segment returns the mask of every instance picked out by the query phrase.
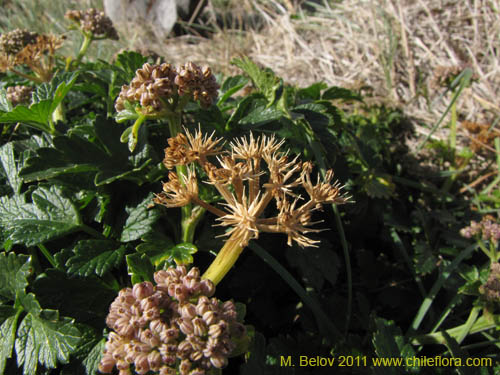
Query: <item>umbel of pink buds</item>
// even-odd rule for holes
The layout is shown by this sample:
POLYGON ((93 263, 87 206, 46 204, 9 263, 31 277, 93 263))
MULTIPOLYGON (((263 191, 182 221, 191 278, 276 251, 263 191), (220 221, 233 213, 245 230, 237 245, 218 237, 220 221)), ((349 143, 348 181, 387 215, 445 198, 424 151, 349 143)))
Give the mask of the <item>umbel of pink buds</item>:
POLYGON ((165 63, 157 65, 152 65, 146 62, 141 68, 136 71, 136 75, 129 84, 123 86, 115 104, 115 109, 119 112, 124 110, 127 102, 138 109, 144 114, 149 115, 155 115, 161 112, 179 110, 175 106, 179 106, 180 98, 197 101, 205 108, 209 107, 218 95, 219 86, 209 67, 198 67, 196 64, 189 62, 178 69, 169 64, 165 63))
POLYGON ((111 373, 116 366, 120 375, 135 374, 186 375, 203 375, 213 368, 221 368, 226 366, 228 358, 236 347, 234 340, 245 336, 245 327, 237 321, 236 305, 231 301, 222 302, 214 297, 215 287, 210 280, 201 280, 199 270, 194 267, 187 271, 186 266, 177 266, 154 273, 155 284, 150 282, 137 283, 131 288, 122 289, 111 305, 106 322, 109 328, 113 330, 109 335, 99 367, 100 373, 111 373))

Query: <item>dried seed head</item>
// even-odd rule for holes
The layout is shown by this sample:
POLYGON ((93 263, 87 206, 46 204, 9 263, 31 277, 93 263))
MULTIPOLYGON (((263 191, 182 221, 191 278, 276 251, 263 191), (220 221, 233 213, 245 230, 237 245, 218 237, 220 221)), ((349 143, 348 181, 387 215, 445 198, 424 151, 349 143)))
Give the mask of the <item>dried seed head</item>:
POLYGON ((0 52, 6 55, 14 56, 18 53, 29 44, 35 44, 39 35, 38 33, 33 32, 23 29, 17 29, 0 35, 0 52))

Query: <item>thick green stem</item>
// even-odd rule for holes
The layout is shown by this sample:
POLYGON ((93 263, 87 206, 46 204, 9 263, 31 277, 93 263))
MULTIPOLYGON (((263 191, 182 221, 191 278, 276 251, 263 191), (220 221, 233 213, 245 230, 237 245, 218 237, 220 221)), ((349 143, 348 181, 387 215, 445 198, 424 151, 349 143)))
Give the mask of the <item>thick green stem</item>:
POLYGON ((226 242, 222 248, 217 255, 215 259, 201 278, 210 280, 216 285, 220 282, 229 271, 235 263, 239 256, 243 250, 239 240, 240 233, 237 230, 226 242))
POLYGON ((182 241, 185 242, 193 243, 195 230, 198 223, 204 215, 205 211, 203 207, 198 206, 193 209, 192 210, 190 218, 183 221, 182 224, 182 241))
MULTIPOLYGON (((193 212, 192 206, 193 205, 189 204, 181 207, 181 215, 182 213, 181 224, 182 232, 181 236, 184 242, 192 242, 193 237, 196 225, 199 220, 193 220, 192 216, 193 212), (188 238, 192 239, 189 241, 187 241, 188 238)), ((169 116, 168 119, 169 129, 171 138, 182 132, 181 123, 181 113, 176 112, 169 116)), ((180 182, 184 185, 184 176, 187 176, 187 170, 186 166, 182 165, 176 166, 176 171, 180 182)))
POLYGON ((77 67, 80 63, 83 57, 86 53, 93 39, 92 35, 90 33, 90 35, 85 33, 84 35, 84 39, 81 46, 80 50, 77 55, 75 59, 68 64, 67 63, 66 70, 70 70, 70 68, 75 67, 77 67))
MULTIPOLYGON (((477 333, 485 330, 495 328, 496 325, 500 324, 500 315, 494 315, 486 317, 483 315, 475 321, 468 331, 469 334, 477 333)), ((438 332, 430 334, 422 335, 416 337, 412 339, 411 343, 415 345, 436 344, 446 344, 445 338, 441 332, 438 332)), ((447 330, 446 329, 446 333, 453 338, 458 339, 467 325, 467 323, 464 324, 447 330)))

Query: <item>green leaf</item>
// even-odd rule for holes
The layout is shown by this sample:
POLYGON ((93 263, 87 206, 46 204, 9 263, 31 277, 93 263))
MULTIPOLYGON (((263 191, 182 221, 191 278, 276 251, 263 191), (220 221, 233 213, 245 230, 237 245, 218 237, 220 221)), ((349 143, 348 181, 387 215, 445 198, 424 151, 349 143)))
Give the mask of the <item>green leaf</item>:
POLYGON ((27 279, 32 272, 31 265, 31 259, 26 255, 11 253, 7 254, 3 252, 0 255, 0 295, 10 300, 15 300, 17 293, 24 293, 28 283, 27 279))
POLYGON ((10 142, 0 147, 0 162, 6 175, 10 185, 15 194, 19 194, 21 190, 22 181, 19 177, 19 172, 18 167, 15 161, 14 148, 12 142, 10 142))
POLYGON ((248 82, 248 78, 240 75, 236 75, 238 76, 228 77, 222 84, 220 89, 223 94, 218 101, 217 105, 220 106, 224 103, 235 93, 242 89, 248 82))
POLYGON ((270 122, 279 120, 283 116, 282 112, 274 107, 268 107, 270 108, 262 107, 258 107, 254 109, 239 121, 240 124, 254 128, 265 124, 270 122))
POLYGON ((80 332, 74 325, 74 320, 66 317, 60 318, 57 311, 53 310, 43 310, 38 317, 30 313, 25 316, 18 329, 15 343, 18 365, 23 367, 23 374, 27 375, 36 373, 39 364, 49 369, 56 368, 58 362, 63 363, 67 363, 72 352, 78 348, 78 344, 80 340, 80 332))
POLYGON ((132 284, 144 281, 152 281, 153 279, 154 268, 149 258, 146 254, 141 254, 137 253, 135 254, 131 254, 126 256, 126 260, 128 268, 128 273, 131 277, 132 284))
POLYGON ((57 107, 71 89, 73 86, 78 76, 78 72, 64 72, 66 73, 56 74, 49 83, 43 83, 39 85, 33 95, 33 98, 36 103, 46 100, 52 101, 50 109, 51 114, 57 107))
POLYGON ((49 187, 43 186, 38 187, 32 194, 32 199, 33 203, 27 204, 20 199, 15 197, 7 199, 4 197, 0 198, 0 225, 4 227, 8 234, 8 238, 15 243, 20 243, 28 246, 32 246, 52 240, 73 232, 79 229, 81 223, 78 211, 70 200, 64 197, 63 192, 60 187, 54 185, 49 187))
POLYGON ((169 249, 174 248, 174 242, 168 237, 157 231, 153 231, 141 237, 142 243, 137 246, 136 250, 141 253, 147 253, 150 259, 154 266, 158 268, 163 262, 170 261, 172 258, 169 253, 169 249))
POLYGON ((3 87, 1 88, 0 89, 0 111, 4 112, 8 112, 12 111, 13 108, 11 103, 7 98, 7 90, 3 87))
POLYGON ((11 315, 4 320, 0 327, 0 337, 2 337, 2 342, 0 346, 0 374, 4 373, 6 363, 8 358, 11 358, 15 340, 18 321, 19 315, 15 309, 11 308, 11 315))
MULTIPOLYGON (((415 356, 415 352, 410 344, 405 342, 405 339, 399 327, 396 326, 394 322, 380 318, 375 318, 376 331, 373 336, 372 342, 376 353, 379 358, 406 358, 415 356)), ((383 373, 388 374, 404 374, 405 372, 399 367, 385 367, 383 373)), ((415 373, 419 373, 419 368, 416 366, 412 367, 405 367, 415 373)))
POLYGON ((0 115, 0 123, 16 123, 20 122, 39 130, 50 133, 51 129, 49 123, 49 119, 52 113, 51 109, 52 107, 52 100, 43 100, 28 107, 20 105, 17 106, 10 112, 0 115))
POLYGON ((325 248, 325 241, 322 241, 322 247, 318 248, 305 250, 296 246, 288 248, 286 251, 286 256, 288 261, 292 267, 298 268, 301 275, 305 282, 306 282, 318 290, 322 288, 325 279, 329 281, 332 286, 334 286, 337 279, 340 262, 336 253, 331 250, 331 248, 325 248))
POLYGON ((297 91, 297 94, 298 98, 302 99, 319 100, 321 97, 321 91, 327 88, 328 86, 323 82, 316 82, 305 88, 302 88, 297 91))
POLYGON ((126 210, 129 215, 123 228, 120 239, 121 242, 128 242, 136 240, 142 236, 152 231, 152 225, 160 218, 160 211, 156 208, 148 208, 152 201, 152 194, 149 194, 144 200, 134 207, 127 207, 126 210))
POLYGON ((193 258, 191 254, 196 253, 198 249, 194 244, 190 243, 181 243, 170 249, 169 249, 168 253, 170 258, 168 259, 173 259, 176 263, 180 265, 184 264, 189 264, 193 262, 193 258))
POLYGON ((71 276, 60 270, 54 269, 49 269, 44 273, 39 275, 33 283, 33 290, 41 304, 48 308, 58 310, 62 315, 74 317, 78 322, 83 323, 102 325, 109 308, 109 305, 116 296, 117 291, 105 284, 97 277, 85 277, 71 276))
POLYGON ((120 264, 123 258, 125 251, 125 246, 120 246, 116 242, 109 240, 80 240, 75 246, 73 250, 75 254, 74 256, 70 257, 66 263, 68 273, 81 276, 89 276, 94 274, 101 276, 106 272, 120 264))
POLYGON ((246 362, 241 368, 241 374, 243 375, 266 374, 266 340, 264 336, 259 332, 255 332, 251 345, 249 357, 246 362))
POLYGON ((97 343, 90 352, 87 357, 83 360, 83 364, 85 368, 87 375, 92 375, 97 374, 98 370, 98 366, 102 357, 102 354, 105 347, 106 341, 107 340, 103 339, 97 343))
POLYGON ((131 51, 124 51, 117 56, 114 65, 121 68, 125 72, 126 76, 126 80, 129 81, 134 77, 137 69, 142 68, 143 64, 147 62, 147 57, 145 57, 139 53, 131 51))
POLYGON ((268 68, 261 69, 252 61, 247 57, 243 57, 243 59, 234 59, 230 62, 244 71, 250 78, 259 91, 265 96, 268 102, 268 106, 274 103, 277 96, 277 91, 282 88, 282 80, 278 77, 268 68))
POLYGON ((334 99, 351 100, 362 101, 362 96, 359 94, 351 90, 340 87, 333 86, 333 87, 328 88, 327 90, 323 92, 322 99, 327 100, 336 100, 334 99))

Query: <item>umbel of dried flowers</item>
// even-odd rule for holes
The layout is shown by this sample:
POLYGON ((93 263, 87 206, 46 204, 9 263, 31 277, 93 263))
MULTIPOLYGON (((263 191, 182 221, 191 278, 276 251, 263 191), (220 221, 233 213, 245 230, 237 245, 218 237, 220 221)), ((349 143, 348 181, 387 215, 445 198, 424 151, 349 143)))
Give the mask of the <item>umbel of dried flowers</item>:
POLYGON ((38 34, 25 30, 17 29, 0 36, 0 71, 5 71, 10 70, 23 77, 29 79, 38 83, 50 81, 54 64, 54 54, 57 49, 61 47, 63 38, 53 35, 38 34), (13 69, 19 65, 26 65, 34 72, 36 76, 30 76, 13 69))
POLYGON ((308 238, 305 234, 321 231, 310 227, 317 223, 312 220, 313 211, 320 209, 323 204, 343 204, 349 202, 349 198, 341 193, 341 187, 338 182, 333 182, 333 171, 328 171, 323 179, 311 177, 313 167, 310 162, 301 162, 298 157, 290 158, 287 152, 279 151, 285 140, 278 141, 274 136, 268 136, 242 138, 230 143, 230 151, 224 151, 221 145, 221 139, 216 139, 211 135, 203 135, 200 130, 192 134, 186 131, 186 135, 180 133, 175 137, 169 139, 163 163, 169 169, 182 165, 187 165, 186 174, 180 176, 174 172, 169 172, 169 181, 163 184, 163 192, 157 195, 154 202, 169 207, 181 207, 191 203, 198 205, 218 216, 219 225, 230 227, 226 234, 229 237, 215 260, 203 276, 217 284, 230 269, 243 249, 251 239, 258 238, 260 232, 283 233, 287 235, 289 246, 294 242, 303 247, 315 246, 319 241, 308 238), (207 177, 206 183, 213 185, 225 201, 222 207, 216 207, 201 199, 198 194, 198 181, 195 163, 204 171, 207 177), (266 208, 274 201, 274 215, 265 217, 266 208), (299 194, 299 188, 306 194, 307 199, 299 194))
POLYGON ((199 270, 194 267, 187 272, 186 266, 178 266, 154 273, 155 284, 150 282, 137 283, 131 288, 122 289, 112 304, 106 322, 113 331, 109 335, 99 367, 100 373, 111 373, 116 366, 120 375, 129 375, 133 371, 138 374, 183 375, 202 375, 213 368, 217 369, 226 366, 228 358, 235 347, 234 341, 245 335, 245 327, 237 321, 236 305, 231 301, 222 302, 213 297, 215 286, 210 280, 200 280, 199 270))
POLYGON ((136 110, 148 115, 168 115, 176 111, 182 110, 182 105, 188 100, 199 101, 203 107, 209 107, 217 96, 218 84, 209 67, 200 67, 190 62, 177 69, 171 65, 166 63, 156 65, 144 64, 142 68, 136 71, 136 75, 129 85, 123 85, 114 108, 119 112, 125 109, 125 102, 130 103, 136 110))

